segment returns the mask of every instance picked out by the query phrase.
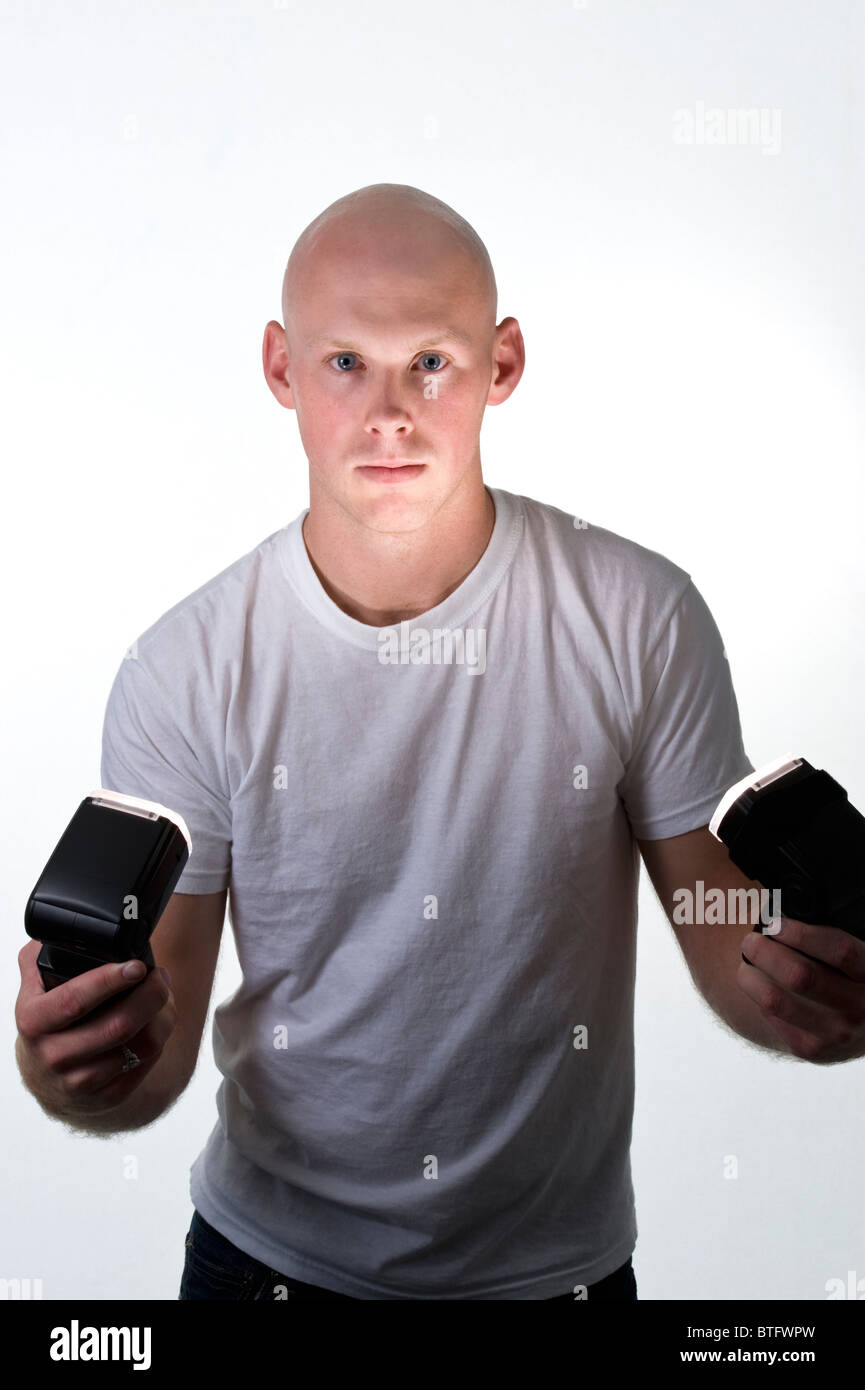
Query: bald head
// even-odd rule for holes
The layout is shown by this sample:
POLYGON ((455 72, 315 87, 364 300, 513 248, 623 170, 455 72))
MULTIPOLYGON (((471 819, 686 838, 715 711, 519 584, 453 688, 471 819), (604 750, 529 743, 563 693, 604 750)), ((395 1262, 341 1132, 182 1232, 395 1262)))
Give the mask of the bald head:
POLYGON ((304 229, 293 248, 285 270, 282 291, 283 320, 288 338, 301 309, 305 287, 325 281, 335 268, 352 271, 360 282, 374 283, 380 271, 401 272, 417 283, 457 275, 490 334, 495 326, 497 307, 497 285, 487 248, 470 224, 447 204, 420 189, 406 184, 378 183, 355 190, 330 204, 304 229))

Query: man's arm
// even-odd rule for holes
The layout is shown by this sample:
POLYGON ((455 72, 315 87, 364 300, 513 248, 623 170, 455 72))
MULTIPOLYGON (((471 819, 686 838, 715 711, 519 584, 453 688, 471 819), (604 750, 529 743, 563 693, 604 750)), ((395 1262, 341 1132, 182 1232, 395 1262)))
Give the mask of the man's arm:
POLYGON ((683 888, 698 898, 697 882, 702 879, 704 896, 714 887, 723 891, 725 906, 729 901, 748 903, 749 899, 740 893, 737 899, 730 900, 727 889, 756 890, 750 901, 760 904, 761 884, 746 877, 731 861, 727 847, 717 840, 705 826, 685 834, 661 840, 641 840, 637 842, 651 880, 674 931, 695 986, 718 1017, 738 1035, 763 1048, 792 1058, 795 1054, 768 1022, 761 1008, 738 985, 740 973, 754 968, 742 962, 742 941, 760 926, 756 920, 719 924, 677 922, 673 917, 678 905, 678 916, 682 917, 683 888))
POLYGON ((822 1065, 865 1058, 865 941, 838 927, 808 923, 780 916, 771 936, 759 932, 760 885, 738 872, 725 847, 703 828, 661 841, 638 841, 649 872, 675 932, 695 984, 717 1015, 742 1037, 775 1052, 822 1065), (696 910, 687 921, 681 908, 704 902, 712 889, 721 891, 713 896, 724 915, 704 912, 710 923, 700 922, 696 910), (752 913, 748 911, 748 892, 752 894, 752 913))

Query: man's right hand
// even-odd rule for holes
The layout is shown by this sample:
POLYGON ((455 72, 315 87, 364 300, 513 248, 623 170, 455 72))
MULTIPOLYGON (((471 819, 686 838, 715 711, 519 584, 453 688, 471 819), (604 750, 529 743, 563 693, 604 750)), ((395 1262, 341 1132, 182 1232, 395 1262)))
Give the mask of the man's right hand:
POLYGON ((45 989, 36 963, 42 943, 33 939, 18 952, 21 984, 14 1011, 18 1031, 16 1054, 23 1081, 48 1113, 72 1118, 105 1113, 122 1103, 142 1082, 158 1062, 178 1020, 168 974, 158 966, 138 981, 123 977, 124 963, 109 963, 75 977, 50 990, 45 989), (140 1058, 140 1065, 124 1072, 124 1044, 140 1058), (129 990, 125 998, 115 997, 129 990))

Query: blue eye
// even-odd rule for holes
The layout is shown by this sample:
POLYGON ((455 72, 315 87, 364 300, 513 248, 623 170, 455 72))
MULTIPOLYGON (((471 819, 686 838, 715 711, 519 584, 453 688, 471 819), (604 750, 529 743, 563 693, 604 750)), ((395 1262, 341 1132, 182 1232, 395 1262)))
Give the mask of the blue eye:
MULTIPOLYGON (((422 370, 426 372, 432 371, 437 374, 441 372, 442 368, 447 365, 447 361, 441 354, 434 352, 427 352, 422 354, 418 361, 422 362, 427 359, 432 358, 441 360, 442 366, 437 368, 426 366, 422 370)), ((335 355, 328 361, 336 364, 344 363, 346 359, 357 359, 357 354, 347 351, 335 355)), ((337 365, 336 370, 342 374, 346 374, 341 366, 337 365)))

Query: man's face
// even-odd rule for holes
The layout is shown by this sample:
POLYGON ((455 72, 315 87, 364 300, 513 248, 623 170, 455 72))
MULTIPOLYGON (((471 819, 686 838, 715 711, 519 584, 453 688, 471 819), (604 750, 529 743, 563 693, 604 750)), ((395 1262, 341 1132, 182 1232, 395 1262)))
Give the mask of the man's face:
POLYGON ((311 506, 338 505, 363 525, 382 531, 411 531, 423 525, 464 481, 480 479, 479 432, 495 368, 494 349, 497 332, 482 277, 470 256, 451 240, 427 227, 421 236, 378 229, 374 236, 331 229, 310 252, 292 287, 279 392, 268 374, 269 384, 283 404, 294 408, 310 470, 311 506))

